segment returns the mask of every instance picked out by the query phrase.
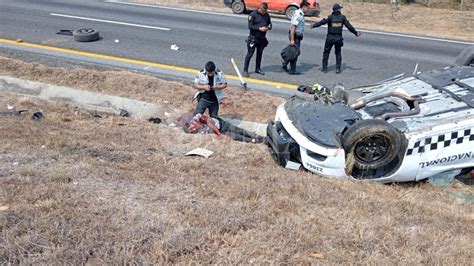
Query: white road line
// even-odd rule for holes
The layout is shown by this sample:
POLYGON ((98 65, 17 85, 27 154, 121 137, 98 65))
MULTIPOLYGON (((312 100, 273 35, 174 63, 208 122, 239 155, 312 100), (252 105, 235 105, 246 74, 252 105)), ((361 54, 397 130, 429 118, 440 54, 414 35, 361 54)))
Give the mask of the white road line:
MULTIPOLYGON (((242 17, 243 15, 221 13, 217 12, 196 10, 164 6, 149 4, 143 4, 137 3, 123 2, 119 0, 105 0, 106 3, 120 4, 125 5, 138 6, 155 8, 160 9, 164 9, 177 11, 181 11, 195 13, 207 14, 223 16, 234 17, 242 17)), ((437 38, 412 35, 397 33, 385 32, 369 30, 359 30, 362 32, 390 36, 409 38, 416 39, 434 41, 450 43, 462 44, 473 45, 474 42, 465 41, 461 41, 446 39, 437 38)), ((276 22, 289 23, 289 20, 277 19, 272 19, 272 21, 276 22)), ((306 25, 310 25, 310 23, 306 23, 306 25)))
POLYGON ((152 29, 167 31, 171 31, 170 30, 169 28, 165 28, 152 26, 138 24, 122 22, 106 20, 91 18, 83 17, 68 15, 54 13, 50 13, 51 16, 55 16, 60 17, 70 18, 82 20, 94 21, 107 23, 114 24, 130 26, 137 27, 152 29))
POLYGON ((384 35, 409 38, 417 39, 434 41, 452 43, 461 44, 474 45, 474 42, 464 41, 460 41, 447 39, 443 39, 430 37, 418 36, 403 34, 399 33, 383 32, 368 30, 357 30, 359 31, 369 33, 384 35))

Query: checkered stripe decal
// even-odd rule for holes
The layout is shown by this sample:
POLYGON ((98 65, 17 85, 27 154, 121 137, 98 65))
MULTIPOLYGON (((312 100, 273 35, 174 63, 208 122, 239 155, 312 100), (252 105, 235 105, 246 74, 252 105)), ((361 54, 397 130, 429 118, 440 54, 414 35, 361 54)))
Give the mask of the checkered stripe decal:
POLYGON ((467 129, 463 130, 426 138, 418 141, 414 143, 413 147, 409 147, 407 150, 407 156, 410 155, 423 153, 427 151, 434 150, 441 148, 447 147, 453 145, 460 144, 471 141, 474 141, 474 128, 472 129, 467 129))

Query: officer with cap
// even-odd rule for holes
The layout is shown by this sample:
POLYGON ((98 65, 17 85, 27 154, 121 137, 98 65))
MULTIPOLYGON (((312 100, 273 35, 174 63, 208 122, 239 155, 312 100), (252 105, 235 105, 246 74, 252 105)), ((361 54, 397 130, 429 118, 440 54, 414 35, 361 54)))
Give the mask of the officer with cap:
POLYGON ((333 46, 335 46, 336 64, 336 72, 337 74, 341 73, 341 69, 342 59, 341 49, 343 45, 343 41, 342 32, 344 26, 352 33, 358 37, 362 34, 353 27, 345 16, 341 14, 342 5, 338 3, 333 5, 333 11, 331 15, 325 18, 318 22, 311 25, 311 28, 319 27, 323 25, 328 24, 327 36, 326 38, 323 56, 322 65, 322 72, 327 73, 327 69, 329 54, 333 46))
POLYGON ((267 11, 268 7, 267 3, 261 3, 258 9, 254 11, 249 15, 248 20, 248 26, 250 33, 247 40, 247 54, 245 58, 244 69, 243 74, 245 77, 249 77, 248 69, 250 61, 256 49, 257 50, 255 70, 255 73, 262 75, 266 74, 261 70, 261 62, 264 48, 268 45, 268 41, 266 38, 266 32, 272 29, 272 25, 270 17, 267 11))

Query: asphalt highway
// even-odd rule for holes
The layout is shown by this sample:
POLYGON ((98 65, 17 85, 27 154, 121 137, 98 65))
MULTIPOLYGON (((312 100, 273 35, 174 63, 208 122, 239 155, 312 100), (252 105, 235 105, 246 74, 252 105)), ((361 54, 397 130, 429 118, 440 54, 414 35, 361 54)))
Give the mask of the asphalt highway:
MULTIPOLYGON (((194 11, 179 9, 147 5, 133 5, 126 2, 95 0, 0 0, 0 38, 13 40, 20 39, 26 42, 138 60, 194 69, 200 69, 209 60, 213 60, 224 73, 236 75, 229 58, 235 58, 241 70, 246 52, 245 40, 248 33, 246 15, 240 15, 194 11), (98 30, 103 38, 99 41, 88 43, 75 42, 72 37, 56 34, 60 29, 92 28, 98 30), (169 49, 173 43, 181 48, 177 51, 169 49)), ((273 19, 273 30, 268 33, 269 45, 265 50, 262 68, 267 74, 263 76, 251 73, 252 78, 292 84, 311 84, 315 82, 330 86, 335 83, 340 82, 349 87, 373 83, 401 73, 411 74, 418 63, 420 71, 440 68, 451 64, 459 52, 472 43, 463 41, 449 40, 366 31, 358 39, 348 31, 344 31, 345 43, 343 50, 343 74, 335 74, 335 60, 333 51, 330 58, 329 67, 330 72, 326 74, 319 71, 326 32, 326 28, 312 29, 306 26, 298 70, 304 74, 297 76, 290 76, 280 70, 280 51, 289 43, 288 36, 289 22, 281 19, 273 19)), ((250 67, 251 72, 254 68, 254 57, 250 67)))

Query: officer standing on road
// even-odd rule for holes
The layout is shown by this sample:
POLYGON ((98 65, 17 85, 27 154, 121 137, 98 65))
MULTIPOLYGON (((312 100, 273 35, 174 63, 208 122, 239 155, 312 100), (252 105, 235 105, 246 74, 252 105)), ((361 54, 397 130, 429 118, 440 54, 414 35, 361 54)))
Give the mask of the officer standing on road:
POLYGON ((267 11, 268 7, 267 3, 261 3, 258 9, 254 11, 249 15, 248 20, 248 26, 250 33, 247 40, 247 54, 245 60, 243 76, 249 77, 248 69, 250 61, 256 49, 257 50, 255 72, 262 75, 266 74, 261 70, 261 62, 264 48, 268 45, 268 41, 266 38, 266 32, 272 29, 271 19, 267 11))
POLYGON ((319 27, 323 25, 328 24, 328 29, 325 44, 322 63, 322 72, 327 73, 327 69, 329 54, 333 46, 335 46, 336 64, 336 74, 341 73, 341 69, 342 59, 341 49, 343 45, 343 41, 342 32, 344 26, 352 33, 358 37, 361 35, 361 32, 356 31, 345 16, 341 14, 342 5, 338 3, 333 5, 333 11, 331 15, 312 25, 311 28, 319 27))
MULTIPOLYGON (((300 51, 301 43, 303 38, 304 28, 305 24, 304 15, 308 10, 310 6, 310 3, 304 0, 300 3, 300 9, 296 10, 293 14, 291 20, 291 24, 289 32, 290 46, 296 46, 300 51)), ((291 75, 296 75, 300 74, 296 69, 296 65, 298 56, 292 60, 288 61, 283 61, 282 65, 282 69, 286 71, 291 75), (290 69, 288 72, 288 62, 290 65, 290 69)))

